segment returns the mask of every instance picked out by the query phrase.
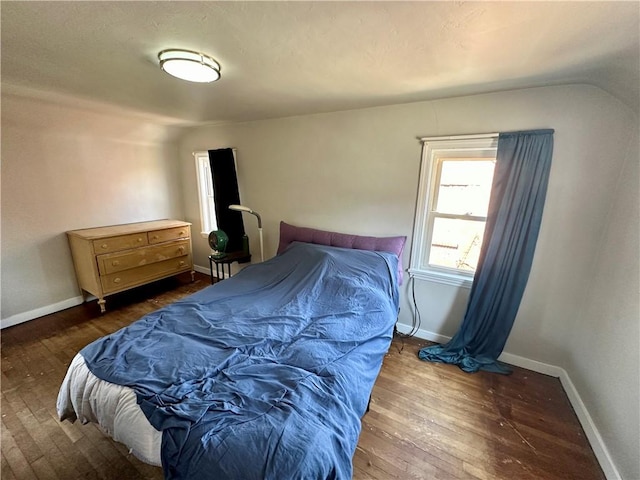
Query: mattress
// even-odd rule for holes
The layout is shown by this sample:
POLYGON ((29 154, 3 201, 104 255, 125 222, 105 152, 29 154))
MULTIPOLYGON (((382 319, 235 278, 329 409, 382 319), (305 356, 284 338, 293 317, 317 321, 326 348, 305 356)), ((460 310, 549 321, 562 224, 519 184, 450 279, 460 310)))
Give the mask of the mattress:
POLYGON ((57 401, 57 410, 61 420, 79 421, 83 424, 96 423, 105 434, 124 444, 135 457, 144 462, 156 466, 161 466, 160 454, 162 434, 151 425, 137 403, 136 395, 131 388, 110 383, 99 379, 88 369, 82 356, 78 353, 72 361, 60 389, 57 401))

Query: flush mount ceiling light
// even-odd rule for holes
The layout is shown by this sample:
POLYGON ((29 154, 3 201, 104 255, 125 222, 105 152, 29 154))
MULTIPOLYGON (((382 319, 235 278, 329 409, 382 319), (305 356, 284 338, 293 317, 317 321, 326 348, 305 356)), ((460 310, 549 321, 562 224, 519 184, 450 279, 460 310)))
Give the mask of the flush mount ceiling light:
POLYGON ((158 56, 160 68, 164 71, 175 77, 192 82, 207 83, 215 81, 220 78, 220 65, 211 57, 202 53, 187 50, 175 49, 168 49, 160 52, 158 56))

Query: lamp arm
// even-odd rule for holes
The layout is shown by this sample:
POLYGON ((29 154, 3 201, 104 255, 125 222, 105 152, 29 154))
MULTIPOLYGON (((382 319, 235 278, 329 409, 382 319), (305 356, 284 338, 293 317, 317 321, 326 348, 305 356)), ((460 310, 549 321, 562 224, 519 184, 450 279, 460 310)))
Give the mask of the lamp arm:
POLYGON ((261 225, 258 229, 259 233, 260 246, 261 256, 261 261, 264 262, 264 254, 263 237, 263 233, 261 225))
POLYGON ((260 241, 261 257, 261 261, 264 261, 263 242, 262 222, 261 217, 258 213, 254 211, 250 208, 243 205, 233 204, 227 206, 230 210, 242 212, 249 213, 256 216, 258 222, 258 226, 260 241))
POLYGON ((251 213, 257 217, 258 224, 258 228, 261 229, 262 229, 262 221, 260 216, 257 212, 253 211, 249 212, 251 213))

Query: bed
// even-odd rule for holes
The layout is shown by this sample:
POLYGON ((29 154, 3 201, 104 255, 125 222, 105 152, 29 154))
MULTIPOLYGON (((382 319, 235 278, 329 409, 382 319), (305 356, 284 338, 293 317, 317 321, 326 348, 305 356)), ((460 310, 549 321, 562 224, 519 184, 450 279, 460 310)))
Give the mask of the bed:
POLYGON ((142 461, 162 467, 166 479, 349 479, 352 475, 352 461, 369 397, 391 340, 398 312, 398 286, 402 279, 401 256, 406 237, 365 237, 292 226, 281 222, 278 254, 266 262, 248 266, 232 277, 145 316, 130 325, 83 348, 73 360, 60 388, 57 405, 60 420, 93 422, 142 461))

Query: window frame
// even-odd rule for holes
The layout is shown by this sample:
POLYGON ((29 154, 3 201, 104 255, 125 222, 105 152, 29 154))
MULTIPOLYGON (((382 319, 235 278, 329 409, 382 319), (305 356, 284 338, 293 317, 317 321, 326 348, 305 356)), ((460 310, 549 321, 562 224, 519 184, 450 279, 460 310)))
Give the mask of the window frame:
POLYGON ((211 171, 210 167, 208 151, 198 151, 193 153, 195 159, 196 175, 198 191, 198 196, 201 226, 201 235, 207 238, 210 232, 217 229, 217 224, 215 212, 215 204, 211 171))
POLYGON ((444 214, 433 210, 436 203, 442 162, 448 158, 476 160, 486 158, 496 159, 498 134, 487 134, 485 135, 466 135, 446 137, 429 137, 419 139, 423 144, 422 149, 420 175, 414 222, 413 237, 409 274, 413 278, 467 288, 471 287, 475 271, 465 271, 457 269, 429 264, 429 257, 435 219, 440 218, 466 219, 486 222, 486 218, 468 215, 444 214))

